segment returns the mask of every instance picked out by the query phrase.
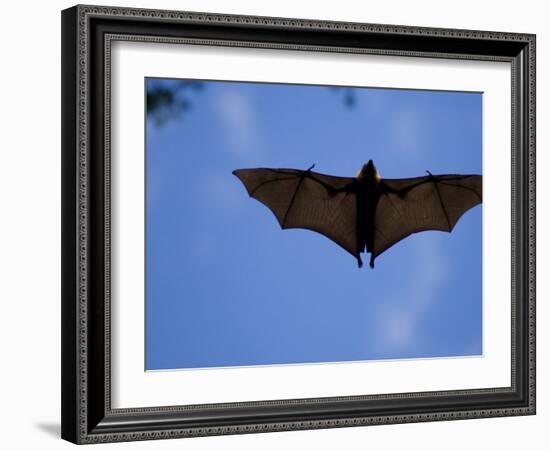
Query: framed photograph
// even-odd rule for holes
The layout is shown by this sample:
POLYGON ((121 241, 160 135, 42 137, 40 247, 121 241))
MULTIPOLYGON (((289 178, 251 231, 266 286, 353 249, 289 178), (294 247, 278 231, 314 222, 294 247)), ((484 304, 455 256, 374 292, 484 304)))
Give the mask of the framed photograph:
POLYGON ((76 6, 62 12, 62 437, 77 444, 535 414, 535 35, 91 6, 76 6))

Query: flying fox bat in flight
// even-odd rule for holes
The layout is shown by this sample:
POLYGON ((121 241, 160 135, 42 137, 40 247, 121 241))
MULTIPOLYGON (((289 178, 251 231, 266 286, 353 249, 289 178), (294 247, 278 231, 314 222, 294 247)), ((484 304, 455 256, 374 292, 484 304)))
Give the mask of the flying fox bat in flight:
POLYGON ((314 164, 308 170, 266 168, 240 169, 232 172, 245 186, 249 195, 267 206, 274 214, 282 229, 301 228, 318 232, 335 242, 357 259, 358 267, 362 266, 361 253, 370 252, 370 267, 374 267, 375 258, 404 238, 414 233, 430 230, 451 232, 459 219, 465 212, 482 202, 482 175, 432 175, 429 171, 427 176, 413 178, 391 179, 381 178, 372 160, 368 161, 354 178, 333 176, 313 172, 314 164))

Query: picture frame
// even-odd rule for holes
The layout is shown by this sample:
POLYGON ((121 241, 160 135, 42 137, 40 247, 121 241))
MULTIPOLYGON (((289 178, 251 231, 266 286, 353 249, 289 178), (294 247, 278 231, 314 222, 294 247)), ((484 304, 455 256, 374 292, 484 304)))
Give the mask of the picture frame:
POLYGON ((535 35, 525 34, 280 18, 78 5, 62 12, 62 411, 62 438, 78 444, 371 425, 535 414, 535 42, 535 35), (176 398, 167 406, 113 407, 113 378, 117 364, 113 359, 112 340, 117 331, 113 316, 112 275, 112 246, 116 246, 111 231, 111 184, 116 173, 111 171, 111 99, 112 44, 119 41, 152 43, 160 47, 184 42, 199 48, 255 48, 267 53, 271 50, 341 54, 358 54, 409 58, 420 61, 428 58, 461 62, 471 61, 502 62, 509 64, 510 68, 511 203, 510 220, 511 232, 510 385, 466 389, 345 395, 338 391, 328 396, 285 398, 270 401, 260 397, 250 401, 180 404, 176 398))

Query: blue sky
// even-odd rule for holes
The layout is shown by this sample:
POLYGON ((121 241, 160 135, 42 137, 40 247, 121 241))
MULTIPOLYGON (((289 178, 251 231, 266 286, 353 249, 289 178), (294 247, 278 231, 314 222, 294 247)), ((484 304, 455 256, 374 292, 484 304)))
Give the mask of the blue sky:
MULTIPOLYGON (((365 162, 372 158, 384 178, 395 178, 448 173, 482 173, 482 93, 472 93, 356 88, 346 90, 320 86, 227 82, 204 82, 203 89, 183 92, 192 107, 161 123, 148 116, 146 162, 146 369, 165 369, 370 360, 375 359, 478 355, 482 353, 482 206, 477 206, 463 216, 451 234, 433 231, 416 234, 402 241, 377 258, 375 269, 358 269, 355 259, 327 238, 306 230, 281 230, 269 209, 247 195, 243 185, 231 172, 238 168, 279 167, 306 169, 314 163, 316 172, 353 177, 365 162), (354 107, 346 107, 345 96, 352 92, 354 107)), ((174 80, 147 79, 148 89, 174 85, 174 80)))

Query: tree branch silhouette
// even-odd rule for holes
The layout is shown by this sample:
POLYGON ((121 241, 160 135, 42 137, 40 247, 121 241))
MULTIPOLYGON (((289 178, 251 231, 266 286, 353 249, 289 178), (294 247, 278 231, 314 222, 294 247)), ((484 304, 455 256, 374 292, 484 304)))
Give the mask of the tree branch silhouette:
POLYGON ((203 90, 205 86, 204 82, 192 80, 178 80, 171 83, 161 82, 163 83, 155 83, 154 80, 148 80, 146 107, 148 117, 152 118, 157 126, 164 125, 169 121, 179 117, 185 112, 189 111, 192 107, 192 102, 191 98, 193 92, 199 92, 203 90))

